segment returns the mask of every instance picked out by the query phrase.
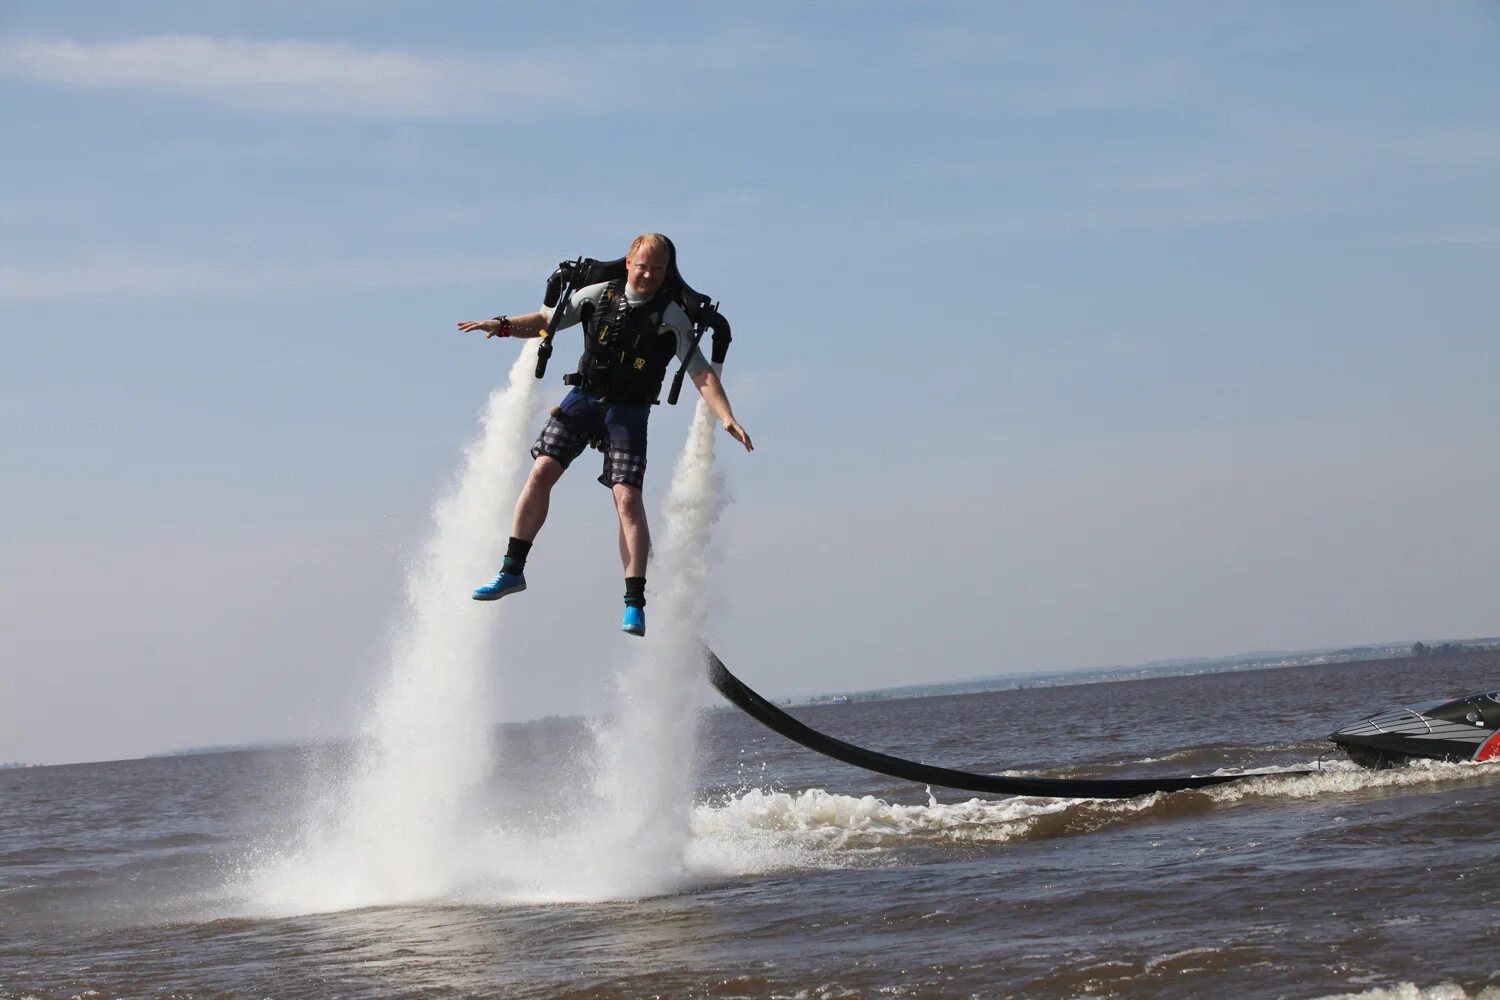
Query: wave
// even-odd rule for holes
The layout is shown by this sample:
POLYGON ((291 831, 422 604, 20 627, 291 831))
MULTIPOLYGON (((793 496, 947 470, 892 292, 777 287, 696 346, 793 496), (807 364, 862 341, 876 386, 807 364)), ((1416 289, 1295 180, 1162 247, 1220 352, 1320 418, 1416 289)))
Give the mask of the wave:
POLYGON ((1487 986, 1472 995, 1459 985, 1451 983, 1441 983, 1428 987, 1420 987, 1411 982, 1404 982, 1391 986, 1376 987, 1362 992, 1332 994, 1317 998, 1315 1000, 1500 1000, 1500 987, 1487 986))
POLYGON ((1300 773, 1308 764, 1263 770, 1239 782, 1198 790, 1155 794, 1128 799, 976 798, 943 804, 930 793, 927 805, 901 805, 872 796, 849 796, 816 788, 793 792, 754 788, 697 806, 692 817, 695 840, 689 860, 701 874, 746 875, 813 867, 848 866, 868 862, 873 855, 910 846, 995 844, 1085 834, 1125 823, 1192 816, 1249 801, 1282 799, 1295 800, 1368 790, 1396 789, 1489 779, 1500 776, 1500 769, 1466 763, 1415 762, 1410 767, 1372 772, 1337 760, 1313 774, 1300 773))

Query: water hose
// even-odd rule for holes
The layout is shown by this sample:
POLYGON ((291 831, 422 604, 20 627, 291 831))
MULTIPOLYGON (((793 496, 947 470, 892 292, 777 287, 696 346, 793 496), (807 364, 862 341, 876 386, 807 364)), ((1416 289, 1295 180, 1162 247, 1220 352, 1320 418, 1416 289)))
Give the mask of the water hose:
POLYGON ((713 651, 704 646, 709 681, 722 696, 756 720, 786 738, 820 754, 866 770, 927 785, 992 794, 1039 796, 1061 798, 1128 798, 1146 794, 1203 788, 1261 775, 1249 774, 1112 779, 1067 779, 979 774, 907 760, 854 745, 816 731, 799 721, 739 681, 713 651))

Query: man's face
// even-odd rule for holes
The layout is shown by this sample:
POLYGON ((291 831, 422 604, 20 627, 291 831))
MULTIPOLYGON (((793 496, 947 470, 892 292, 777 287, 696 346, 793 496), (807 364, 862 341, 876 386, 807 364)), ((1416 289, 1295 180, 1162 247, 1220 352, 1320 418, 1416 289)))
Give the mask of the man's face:
POLYGON ((644 298, 648 298, 658 291, 666 278, 668 263, 668 253, 664 248, 652 243, 644 243, 627 259, 626 264, 628 285, 633 292, 644 298))

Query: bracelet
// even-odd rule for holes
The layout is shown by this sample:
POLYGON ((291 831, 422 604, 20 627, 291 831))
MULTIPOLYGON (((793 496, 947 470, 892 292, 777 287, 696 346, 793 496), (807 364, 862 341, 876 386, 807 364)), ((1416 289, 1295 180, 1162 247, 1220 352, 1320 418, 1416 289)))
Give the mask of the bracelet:
POLYGON ((512 325, 511 321, 507 316, 502 314, 492 318, 501 324, 497 335, 504 337, 509 335, 509 331, 512 325))

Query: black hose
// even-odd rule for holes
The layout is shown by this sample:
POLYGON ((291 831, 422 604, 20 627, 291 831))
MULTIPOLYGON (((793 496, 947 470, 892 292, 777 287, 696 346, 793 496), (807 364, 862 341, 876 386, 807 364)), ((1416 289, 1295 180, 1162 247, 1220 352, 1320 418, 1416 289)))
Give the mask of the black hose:
POLYGON ((705 646, 709 681, 725 698, 755 719, 790 740, 826 756, 873 772, 928 785, 1002 795, 1025 795, 1064 798, 1124 798, 1153 793, 1202 788, 1260 775, 1252 774, 1125 779, 1061 779, 1002 776, 973 773, 919 763, 862 748, 813 730, 746 686, 705 646))

